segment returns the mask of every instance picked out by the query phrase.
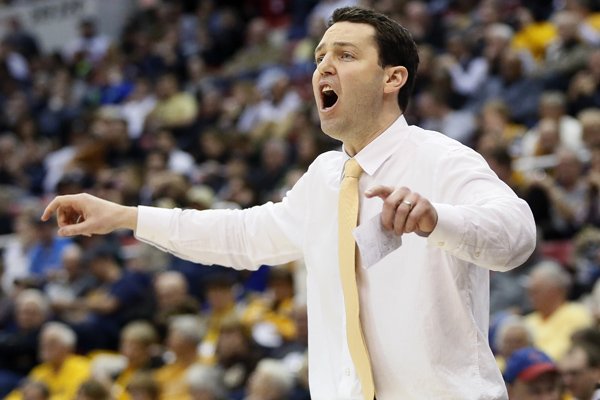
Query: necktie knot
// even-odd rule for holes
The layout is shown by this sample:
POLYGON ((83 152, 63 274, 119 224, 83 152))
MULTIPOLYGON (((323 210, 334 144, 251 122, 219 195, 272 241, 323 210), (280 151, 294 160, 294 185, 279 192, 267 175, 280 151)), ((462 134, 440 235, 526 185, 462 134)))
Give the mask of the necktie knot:
POLYGON ((349 158, 346 162, 344 166, 344 171, 343 176, 344 178, 348 177, 359 178, 363 172, 362 168, 354 158, 349 158))

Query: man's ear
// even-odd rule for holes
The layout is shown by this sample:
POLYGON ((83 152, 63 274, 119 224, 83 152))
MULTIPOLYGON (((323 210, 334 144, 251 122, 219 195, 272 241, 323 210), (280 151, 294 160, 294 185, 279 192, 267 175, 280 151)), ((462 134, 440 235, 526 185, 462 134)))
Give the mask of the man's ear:
POLYGON ((403 66, 390 66, 385 68, 385 72, 384 93, 392 93, 395 91, 399 91, 403 87, 406 82, 408 78, 408 73, 407 69, 403 66))

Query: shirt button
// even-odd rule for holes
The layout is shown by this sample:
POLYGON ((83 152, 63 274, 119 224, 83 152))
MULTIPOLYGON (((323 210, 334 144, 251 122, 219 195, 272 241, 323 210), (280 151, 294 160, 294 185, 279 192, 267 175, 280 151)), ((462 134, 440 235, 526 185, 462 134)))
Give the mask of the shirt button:
POLYGON ((479 258, 480 256, 480 251, 475 251, 474 256, 476 257, 474 258, 479 258))
POLYGON ((438 245, 438 246, 442 247, 446 244, 445 243, 444 241, 441 241, 437 243, 438 245))
POLYGON ((345 368, 344 370, 344 374, 347 376, 350 376, 350 372, 351 372, 349 368, 345 368))

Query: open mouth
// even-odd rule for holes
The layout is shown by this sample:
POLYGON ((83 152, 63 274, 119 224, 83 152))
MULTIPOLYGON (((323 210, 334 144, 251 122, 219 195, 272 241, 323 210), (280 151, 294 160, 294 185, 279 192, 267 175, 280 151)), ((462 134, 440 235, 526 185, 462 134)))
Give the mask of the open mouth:
POLYGON ((321 88, 321 92, 322 104, 323 109, 326 110, 333 107, 337 102, 338 100, 338 96, 332 88, 326 85, 321 88))

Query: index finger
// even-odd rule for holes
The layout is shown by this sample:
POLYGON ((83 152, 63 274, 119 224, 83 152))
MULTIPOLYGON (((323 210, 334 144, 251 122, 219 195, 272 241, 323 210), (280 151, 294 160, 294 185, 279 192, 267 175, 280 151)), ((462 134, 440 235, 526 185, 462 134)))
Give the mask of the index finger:
POLYGON ((365 191, 365 195, 369 198, 377 196, 384 200, 386 198, 393 192, 393 188, 387 186, 381 185, 377 185, 365 191))
POLYGON ((57 211, 59 207, 71 204, 67 196, 57 196, 47 205, 40 219, 43 221, 47 221, 51 216, 51 215, 57 211))

